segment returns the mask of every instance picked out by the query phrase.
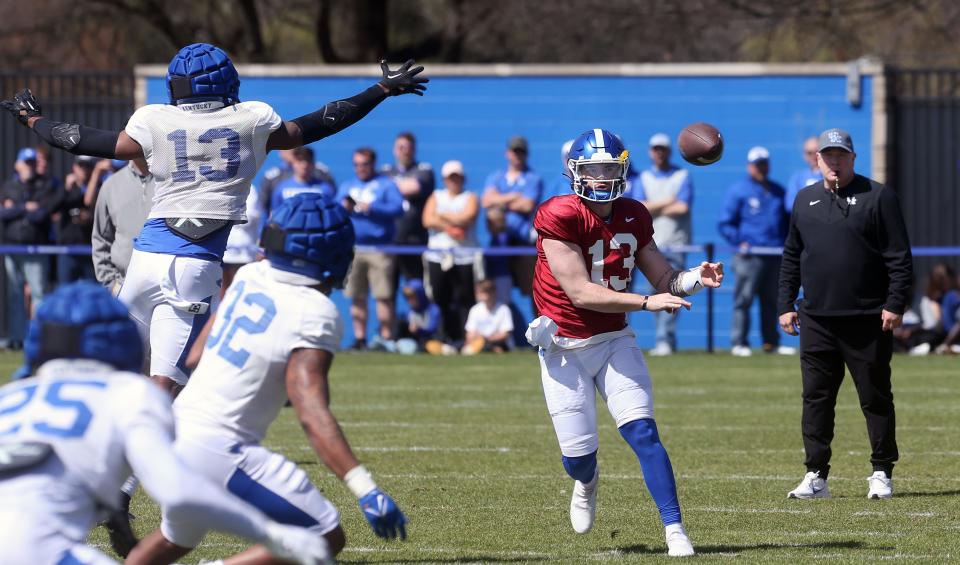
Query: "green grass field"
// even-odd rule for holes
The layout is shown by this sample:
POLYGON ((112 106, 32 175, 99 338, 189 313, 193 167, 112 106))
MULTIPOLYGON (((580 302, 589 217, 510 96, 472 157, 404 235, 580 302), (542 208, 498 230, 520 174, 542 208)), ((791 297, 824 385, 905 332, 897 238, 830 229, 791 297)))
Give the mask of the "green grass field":
MULTIPOLYGON (((317 461, 288 408, 273 426, 267 445, 297 461, 341 510, 348 543, 341 562, 442 563, 569 562, 666 560, 663 533, 655 508, 643 484, 638 463, 603 409, 599 458, 602 472, 596 523, 592 533, 577 537, 569 526, 568 507, 572 481, 565 476, 540 388, 537 360, 532 353, 466 358, 406 357, 375 354, 337 356, 332 381, 333 408, 360 458, 411 519, 407 542, 382 542, 372 535, 348 490, 317 461)), ((648 360, 654 377, 657 419, 676 472, 683 513, 700 560, 792 563, 817 561, 850 562, 881 560, 939 562, 960 559, 960 361, 955 357, 895 358, 894 377, 901 461, 895 470, 895 498, 886 502, 866 500, 869 448, 852 381, 846 380, 839 400, 830 500, 796 501, 784 497, 804 474, 800 428, 800 381, 798 357, 734 358, 726 355, 687 354, 648 360)), ((184 562, 191 563, 224 557, 246 546, 242 541, 213 534, 184 562)), ((158 509, 142 493, 134 500, 135 526, 141 536, 158 525, 158 509)), ((90 540, 106 549, 106 535, 98 528, 90 540)), ((10 370, 17 361, 9 354, 0 360, 10 370)))

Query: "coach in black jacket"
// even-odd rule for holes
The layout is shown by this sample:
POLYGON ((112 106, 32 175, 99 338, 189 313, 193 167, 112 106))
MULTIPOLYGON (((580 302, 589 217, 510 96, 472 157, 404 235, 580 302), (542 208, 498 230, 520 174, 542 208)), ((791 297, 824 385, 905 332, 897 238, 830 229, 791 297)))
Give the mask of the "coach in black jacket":
POLYGON ((819 135, 818 164, 825 180, 802 189, 795 200, 781 265, 778 302, 780 328, 792 335, 800 335, 803 400, 802 426, 807 472, 801 484, 787 495, 792 498, 820 498, 829 496, 827 485, 834 427, 835 403, 846 365, 854 379, 866 422, 872 451, 873 474, 869 479, 869 498, 889 498, 892 494, 891 473, 898 454, 895 436, 895 413, 891 382, 892 330, 900 325, 912 283, 912 257, 904 222, 896 195, 888 188, 854 172, 855 155, 849 133, 832 128, 819 135), (801 284, 805 292, 797 313, 794 306, 801 284))

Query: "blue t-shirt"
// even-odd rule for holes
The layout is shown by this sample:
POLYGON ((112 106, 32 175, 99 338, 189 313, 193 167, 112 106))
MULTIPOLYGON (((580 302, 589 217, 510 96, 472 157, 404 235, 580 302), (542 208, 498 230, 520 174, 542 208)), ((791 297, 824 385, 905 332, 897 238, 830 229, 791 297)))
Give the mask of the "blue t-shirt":
MULTIPOLYGON (((528 168, 523 172, 511 183, 507 176, 507 171, 501 170, 488 175, 484 187, 493 187, 501 194, 518 192, 536 204, 540 202, 543 191, 543 182, 540 176, 528 168)), ((524 214, 514 211, 506 210, 505 215, 507 245, 531 245, 530 233, 535 212, 524 214)), ((494 245, 500 243, 495 240, 494 245)))
POLYGON ((956 290, 950 290, 945 294, 941 300, 941 313, 943 328, 948 334, 960 320, 960 293, 956 290))
POLYGON ((282 202, 298 194, 305 193, 317 193, 327 198, 331 198, 335 197, 337 190, 329 183, 315 179, 311 179, 305 182, 300 181, 294 177, 290 177, 279 181, 274 188, 271 197, 270 210, 276 210, 282 202))
POLYGON ((146 221, 138 237, 134 239, 134 249, 146 252, 192 257, 215 261, 222 261, 232 227, 227 226, 214 232, 204 239, 199 241, 192 241, 173 232, 166 224, 164 218, 153 218, 146 221))
POLYGON ((396 185, 388 176, 378 174, 367 181, 362 181, 355 177, 342 183, 337 193, 337 202, 349 197, 356 203, 368 203, 370 207, 367 213, 351 212, 356 237, 356 243, 363 245, 389 244, 394 240, 396 218, 403 214, 403 198, 396 185))
POLYGON ((749 176, 734 184, 728 190, 717 229, 730 245, 739 246, 743 241, 752 246, 766 246, 775 247, 782 246, 786 237, 788 218, 784 204, 785 188, 769 179, 765 185, 754 180, 749 176))
POLYGON ((784 205, 787 213, 792 213, 793 204, 799 191, 812 184, 822 182, 823 178, 819 170, 814 171, 808 168, 794 171, 787 184, 784 205))

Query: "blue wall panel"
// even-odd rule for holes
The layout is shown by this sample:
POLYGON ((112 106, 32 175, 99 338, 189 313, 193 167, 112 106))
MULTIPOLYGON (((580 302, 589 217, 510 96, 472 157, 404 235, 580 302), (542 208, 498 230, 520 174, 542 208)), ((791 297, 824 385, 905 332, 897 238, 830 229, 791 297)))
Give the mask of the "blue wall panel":
MULTIPOLYGON (((405 96, 387 100, 361 122, 333 137, 313 144, 319 159, 329 165, 338 180, 352 176, 351 151, 361 145, 373 146, 382 161, 390 161, 393 137, 402 130, 412 130, 418 137, 418 156, 438 168, 447 159, 460 159, 465 165, 470 189, 481 190, 486 174, 504 166, 504 144, 511 135, 522 134, 530 140, 532 167, 543 175, 548 189, 561 174, 559 150, 563 142, 590 128, 601 127, 617 132, 632 150, 632 158, 638 169, 649 166, 645 141, 655 132, 667 132, 673 139, 685 124, 697 121, 713 122, 725 136, 725 156, 718 164, 693 170, 695 197, 693 212, 695 243, 722 242, 715 225, 726 187, 745 173, 746 153, 752 145, 765 145, 771 152, 772 178, 784 184, 794 170, 803 167, 801 141, 831 126, 849 130, 859 151, 856 169, 865 174, 870 172, 872 77, 863 78, 862 107, 851 107, 846 101, 846 77, 842 76, 669 77, 434 77, 424 98, 405 96)), ((241 99, 269 102, 286 120, 315 109, 328 101, 349 96, 372 84, 372 78, 280 77, 243 77, 241 99)), ((705 300, 698 295, 693 311, 681 314, 679 337, 682 347, 705 347, 705 300)), ((717 296, 715 329, 718 347, 729 347, 729 334, 732 276, 717 296)), ((648 314, 634 314, 632 322, 643 346, 652 346, 653 326, 648 314)), ((164 79, 154 78, 147 81, 148 102, 166 101, 164 79)), ((760 345, 755 320, 751 338, 752 346, 760 345)), ((278 158, 271 154, 266 166, 277 164, 278 158)), ((690 256, 690 263, 702 258, 690 256)), ((719 258, 729 260, 725 252, 719 258)))

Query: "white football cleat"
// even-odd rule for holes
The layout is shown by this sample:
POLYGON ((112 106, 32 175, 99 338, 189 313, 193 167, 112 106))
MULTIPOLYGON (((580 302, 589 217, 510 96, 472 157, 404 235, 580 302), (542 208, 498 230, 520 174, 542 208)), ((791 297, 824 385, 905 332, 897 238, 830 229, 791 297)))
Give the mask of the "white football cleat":
POLYGON ((830 498, 830 494, 826 479, 821 479, 818 472, 807 472, 798 486, 787 494, 787 498, 804 499, 830 498))
POLYGON ((892 497, 893 491, 892 479, 887 477, 886 473, 882 471, 876 471, 868 478, 869 488, 867 497, 870 499, 887 499, 892 497))
POLYGON ((665 529, 666 541, 668 549, 668 556, 675 557, 686 557, 696 555, 691 542, 682 524, 672 524, 665 529))
POLYGON ((570 518, 572 526, 575 532, 579 534, 583 534, 590 531, 594 522, 596 507, 596 500, 599 478, 599 468, 597 468, 593 479, 588 483, 583 483, 579 481, 575 481, 570 508, 570 518))

